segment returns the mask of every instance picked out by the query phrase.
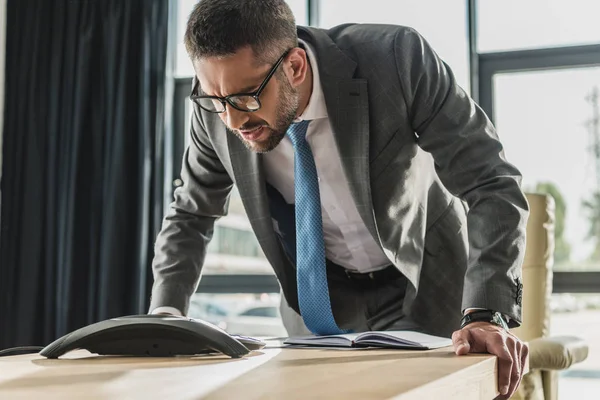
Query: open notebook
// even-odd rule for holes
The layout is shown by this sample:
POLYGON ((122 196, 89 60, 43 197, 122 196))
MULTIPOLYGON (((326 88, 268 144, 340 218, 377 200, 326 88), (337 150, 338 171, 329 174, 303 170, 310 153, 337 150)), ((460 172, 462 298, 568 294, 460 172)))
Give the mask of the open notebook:
POLYGON ((313 336, 293 337, 285 340, 283 344, 292 345, 314 347, 376 347, 387 348, 428 350, 452 345, 451 339, 412 331, 372 331, 362 333, 319 336, 313 336))

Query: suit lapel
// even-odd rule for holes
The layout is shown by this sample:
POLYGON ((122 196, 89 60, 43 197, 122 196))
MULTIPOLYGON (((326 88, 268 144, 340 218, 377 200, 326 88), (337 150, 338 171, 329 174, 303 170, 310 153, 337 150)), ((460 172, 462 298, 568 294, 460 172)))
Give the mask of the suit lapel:
POLYGON ((363 221, 374 239, 379 243, 379 239, 374 219, 370 188, 369 151, 369 113, 367 80, 353 78, 357 66, 355 61, 342 52, 324 30, 299 26, 298 33, 300 38, 312 45, 316 53, 320 77, 328 113, 343 168, 351 194, 363 221))
POLYGON ((374 219, 370 188, 369 163, 369 125, 368 102, 367 81, 363 79, 339 79, 329 76, 323 76, 322 85, 332 128, 344 171, 351 193, 361 218, 377 243, 379 240, 374 219))
POLYGON ((248 216, 250 222, 257 236, 259 242, 270 239, 274 236, 274 231, 268 206, 268 200, 265 185, 265 178, 260 155, 248 150, 238 138, 228 132, 227 139, 232 166, 235 177, 235 181, 248 216))

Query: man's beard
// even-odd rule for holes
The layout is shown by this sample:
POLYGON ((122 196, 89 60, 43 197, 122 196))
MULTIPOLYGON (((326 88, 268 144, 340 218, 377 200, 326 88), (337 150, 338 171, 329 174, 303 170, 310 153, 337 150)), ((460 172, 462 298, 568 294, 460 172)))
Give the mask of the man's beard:
POLYGON ((270 132, 267 138, 259 142, 245 140, 238 130, 232 130, 228 128, 229 131, 234 133, 244 144, 250 150, 259 153, 265 153, 274 149, 284 138, 289 127, 295 118, 298 108, 299 103, 297 90, 293 88, 284 76, 280 81, 281 85, 281 91, 278 100, 279 103, 276 112, 276 121, 274 126, 270 126, 264 121, 259 123, 241 127, 245 130, 250 130, 255 127, 262 126, 270 132))

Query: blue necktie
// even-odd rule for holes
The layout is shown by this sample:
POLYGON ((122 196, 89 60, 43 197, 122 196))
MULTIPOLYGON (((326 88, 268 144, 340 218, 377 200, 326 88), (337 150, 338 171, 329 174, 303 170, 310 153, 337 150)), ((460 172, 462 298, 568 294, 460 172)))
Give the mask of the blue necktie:
POLYGON ((306 133, 310 121, 302 121, 291 125, 287 132, 292 142, 295 152, 295 201, 297 280, 298 298, 301 314, 305 324, 310 331, 318 335, 324 335, 346 333, 337 326, 331 308, 326 270, 326 260, 319 188, 317 172, 312 152, 306 139, 306 133))

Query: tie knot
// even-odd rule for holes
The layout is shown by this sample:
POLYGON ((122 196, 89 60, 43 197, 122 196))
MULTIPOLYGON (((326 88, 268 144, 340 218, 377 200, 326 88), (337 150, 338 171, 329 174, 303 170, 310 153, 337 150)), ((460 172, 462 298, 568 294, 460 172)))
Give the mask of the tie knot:
POLYGON ((291 140, 294 146, 301 141, 305 140, 307 130, 310 120, 303 120, 296 123, 292 123, 288 129, 287 133, 291 140))

